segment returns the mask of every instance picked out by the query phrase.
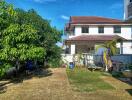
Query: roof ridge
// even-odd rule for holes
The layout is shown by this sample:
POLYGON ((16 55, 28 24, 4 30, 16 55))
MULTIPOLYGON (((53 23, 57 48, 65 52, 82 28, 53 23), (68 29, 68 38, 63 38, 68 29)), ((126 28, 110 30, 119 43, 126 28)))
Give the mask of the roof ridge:
POLYGON ((69 16, 72 18, 91 18, 89 17, 93 18, 91 17, 95 18, 99 18, 104 19, 113 20, 124 21, 119 19, 107 17, 99 16, 69 16))

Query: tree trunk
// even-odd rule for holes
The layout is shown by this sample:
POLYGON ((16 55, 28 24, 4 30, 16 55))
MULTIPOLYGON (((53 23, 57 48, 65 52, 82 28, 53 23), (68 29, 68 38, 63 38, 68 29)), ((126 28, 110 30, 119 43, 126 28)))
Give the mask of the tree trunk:
POLYGON ((20 69, 20 64, 18 58, 16 61, 16 69, 18 72, 19 67, 20 69))
POLYGON ((48 68, 48 64, 47 60, 44 60, 44 68, 48 68))
POLYGON ((108 65, 105 65, 105 71, 108 72, 108 65))
POLYGON ((19 75, 18 74, 18 70, 20 69, 20 64, 18 58, 16 61, 16 65, 15 68, 16 66, 16 71, 15 76, 19 75))
POLYGON ((105 70, 107 73, 108 69, 108 56, 106 52, 107 51, 103 52, 103 59, 105 66, 105 70))
POLYGON ((108 69, 111 73, 112 69, 112 62, 111 57, 108 57, 108 69))
POLYGON ((37 64, 37 60, 35 58, 34 63, 34 67, 37 68, 38 68, 37 64))

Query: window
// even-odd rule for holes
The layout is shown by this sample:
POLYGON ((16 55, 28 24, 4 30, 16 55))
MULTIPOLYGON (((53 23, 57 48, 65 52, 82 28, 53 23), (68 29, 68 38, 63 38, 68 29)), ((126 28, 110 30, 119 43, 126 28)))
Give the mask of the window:
POLYGON ((89 27, 88 26, 86 27, 82 27, 82 33, 89 33, 89 27))
POLYGON ((65 54, 70 54, 70 48, 67 47, 65 50, 65 54))
POLYGON ((98 29, 98 33, 104 33, 104 26, 99 26, 98 29))
POLYGON ((114 26, 114 33, 121 33, 121 26, 114 26))

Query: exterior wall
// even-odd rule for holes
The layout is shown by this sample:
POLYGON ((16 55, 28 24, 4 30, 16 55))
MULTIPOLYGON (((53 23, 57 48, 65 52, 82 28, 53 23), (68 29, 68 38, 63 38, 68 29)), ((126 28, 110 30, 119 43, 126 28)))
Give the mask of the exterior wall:
MULTIPOLYGON (((96 26, 89 26, 89 33, 86 34, 91 34, 94 35, 98 34, 98 27, 96 26)), ((83 33, 81 34, 85 34, 86 33, 83 33)))
POLYGON ((131 34, 132 36, 132 26, 123 26, 125 25, 121 26, 121 33, 114 33, 114 29, 112 25, 107 26, 109 25, 105 26, 104 27, 104 33, 98 33, 98 26, 91 26, 93 25, 89 26, 89 33, 82 33, 82 30, 81 26, 75 26, 75 31, 74 35, 68 37, 70 38, 81 35, 118 35, 123 37, 127 39, 132 39, 131 34))
POLYGON ((121 34, 118 35, 121 36, 127 39, 132 39, 132 26, 122 26, 121 30, 121 34))
POLYGON ((127 42, 123 43, 123 54, 132 54, 132 43, 128 43, 127 42))
POLYGON ((114 35, 114 31, 113 26, 105 26, 104 29, 104 34, 109 35, 114 35))
POLYGON ((76 45, 72 44, 70 50, 71 48, 71 54, 75 54, 75 46, 76 45))
POLYGON ((81 31, 82 31, 81 26, 76 26, 74 30, 74 35, 69 35, 69 39, 70 38, 81 35, 82 34, 81 31))
MULTIPOLYGON (((130 26, 126 25, 122 25, 121 28, 121 33, 114 33, 114 29, 112 25, 105 25, 104 28, 104 33, 98 33, 98 26, 99 26, 101 25, 96 26, 98 25, 90 25, 89 28, 89 33, 82 33, 82 28, 81 27, 83 26, 75 26, 75 28, 74 35, 68 37, 70 38, 75 37, 81 35, 118 35, 126 39, 130 39, 128 40, 132 39, 132 26, 128 25, 130 26)), ((132 43, 128 42, 130 43, 123 43, 123 54, 132 54, 132 43)), ((71 45, 71 54, 75 54, 75 46, 71 45)), ((119 48, 122 46, 119 44, 117 44, 117 47, 119 48)))
POLYGON ((130 3, 130 0, 124 0, 124 19, 127 20, 130 18, 132 18, 132 3, 130 3))

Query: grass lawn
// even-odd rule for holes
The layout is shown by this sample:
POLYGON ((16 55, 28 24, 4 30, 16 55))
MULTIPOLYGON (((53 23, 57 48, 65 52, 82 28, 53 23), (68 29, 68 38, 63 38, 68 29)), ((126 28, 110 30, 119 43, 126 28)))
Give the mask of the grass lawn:
POLYGON ((73 90, 81 92, 89 92, 99 90, 111 90, 115 88, 113 87, 109 84, 105 82, 101 79, 101 76, 103 76, 103 72, 91 72, 86 69, 83 68, 79 69, 81 68, 76 68, 73 70, 67 69, 67 73, 69 80, 69 81, 71 85, 73 90))
POLYGON ((4 85, 2 85, 3 83, 4 82, 0 81, 0 100, 132 100, 132 95, 128 92, 132 90, 132 86, 120 81, 120 80, 117 79, 103 73, 97 72, 89 72, 88 70, 84 69, 76 69, 72 71, 64 68, 51 68, 53 69, 44 70, 39 74, 26 78, 24 76, 23 81, 18 82, 8 83, 4 85), (72 88, 78 91, 74 91, 71 88, 72 85, 74 87, 72 88), (69 85, 69 83, 68 79, 69 78, 71 85, 69 85), (67 74, 69 74, 68 75, 68 78, 67 78, 67 74), (83 91, 81 92, 77 92, 79 91, 83 91))

